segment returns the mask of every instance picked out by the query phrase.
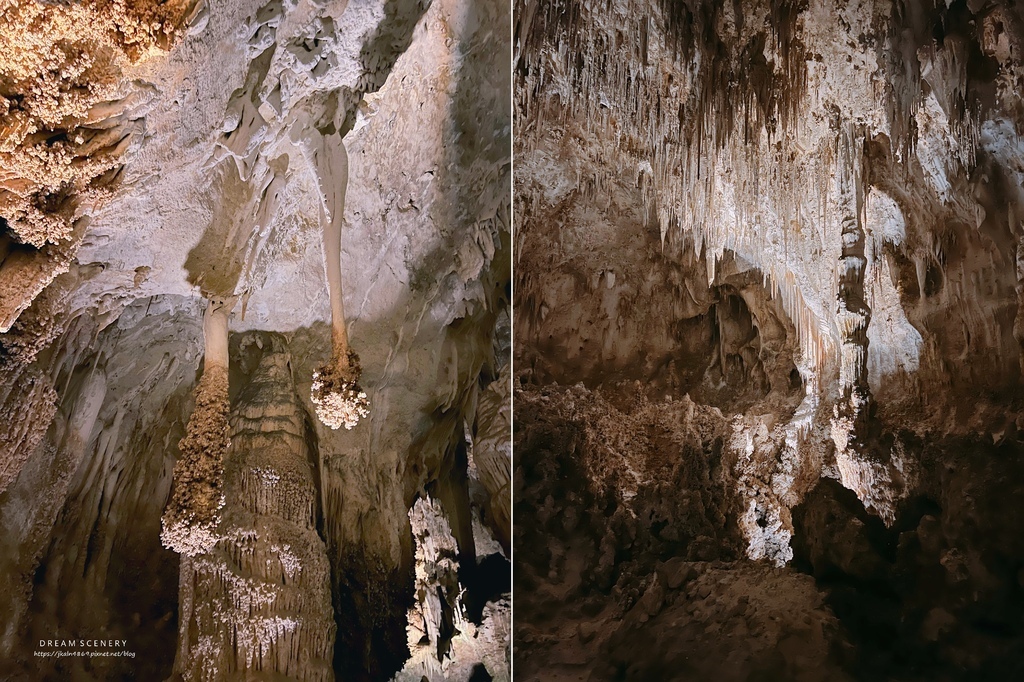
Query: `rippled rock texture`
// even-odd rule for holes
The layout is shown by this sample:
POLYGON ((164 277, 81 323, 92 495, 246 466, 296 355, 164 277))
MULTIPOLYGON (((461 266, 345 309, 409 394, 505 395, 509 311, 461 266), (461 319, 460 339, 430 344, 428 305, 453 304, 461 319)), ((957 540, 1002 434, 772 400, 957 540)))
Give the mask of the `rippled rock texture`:
POLYGON ((251 679, 257 675, 305 679, 388 680, 423 666, 455 679, 508 679, 510 550, 509 491, 510 388, 511 172, 510 46, 507 2, 388 0, 365 2, 233 0, 44 3, 0 2, 0 476, 0 677, 7 679, 251 679), (457 646, 422 653, 407 637, 421 562, 409 510, 426 498, 448 531, 459 590, 457 646), (333 359, 339 327, 358 356, 367 411, 349 431, 321 424, 311 397, 314 371, 333 359), (123 639, 135 658, 38 657, 39 639, 123 639), (180 529, 210 526, 202 542, 163 547, 161 519, 165 516, 180 529), (206 301, 221 301, 226 324, 213 345, 203 323, 206 301))
POLYGON ((1020 676, 1019 645, 1024 623, 1012 607, 1024 596, 1018 574, 1024 561, 995 507, 1018 508, 1021 458, 1021 242, 1024 231, 1023 15, 1013 2, 765 1, 737 2, 522 2, 515 3, 516 232, 515 526, 517 610, 516 664, 528 670, 556 669, 566 679, 1011 679, 1020 676))

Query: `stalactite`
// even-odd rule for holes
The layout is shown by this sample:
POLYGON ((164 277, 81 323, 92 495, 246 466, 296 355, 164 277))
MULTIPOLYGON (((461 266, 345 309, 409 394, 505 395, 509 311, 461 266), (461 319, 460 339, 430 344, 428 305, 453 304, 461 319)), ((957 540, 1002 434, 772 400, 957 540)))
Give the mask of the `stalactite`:
POLYGON ((174 468, 174 481, 172 494, 162 520, 161 540, 165 546, 179 553, 194 556, 208 551, 219 539, 220 512, 225 502, 223 487, 223 457, 230 443, 228 435, 228 317, 236 299, 210 299, 204 319, 205 351, 205 369, 196 390, 196 406, 189 420, 186 437, 179 443, 180 457, 174 468))
MULTIPOLYGON (((969 60, 962 37, 952 37, 923 49, 920 56, 900 53, 908 28, 901 4, 854 8, 827 0, 808 2, 759 2, 739 7, 743 22, 730 17, 733 6, 659 3, 653 13, 637 0, 617 9, 627 16, 651 16, 638 27, 639 40, 617 41, 599 6, 565 0, 529 10, 532 35, 524 36, 516 67, 516 103, 521 122, 520 149, 535 148, 553 133, 599 140, 609 163, 590 163, 580 176, 579 191, 589 198, 599 195, 610 179, 635 172, 643 163, 651 166, 650 181, 643 181, 644 214, 657 216, 663 243, 670 229, 692 236, 698 252, 705 254, 709 279, 714 282, 721 254, 730 250, 759 267, 795 322, 809 372, 824 373, 828 366, 843 366, 843 325, 835 305, 839 281, 818 271, 819 259, 843 259, 843 215, 848 211, 836 178, 848 176, 858 208, 864 204, 863 143, 849 139, 849 128, 890 139, 894 154, 906 168, 928 148, 916 149, 924 101, 933 97, 949 131, 949 158, 966 171, 973 167, 980 133, 978 96, 968 90, 966 68, 969 60), (847 74, 844 64, 864 57, 859 42, 877 34, 877 75, 862 66, 847 74), (850 46, 836 39, 834 22, 824 19, 841 12, 850 46), (929 96, 919 87, 931 79, 941 86, 929 96), (879 72, 907 88, 885 86, 879 72)), ((914 40, 931 40, 914 26, 914 40)))
POLYGON ((860 414, 866 406, 869 395, 867 384, 867 330, 870 320, 871 312, 867 304, 864 279, 867 265, 865 254, 865 237, 859 213, 855 208, 852 193, 847 194, 848 213, 842 218, 840 234, 842 243, 842 250, 837 269, 839 284, 836 315, 839 331, 841 346, 840 386, 843 392, 843 403, 849 406, 852 414, 860 414))
MULTIPOLYGON (((1018 583, 1012 574, 995 578, 989 557, 1006 553, 999 531, 979 541, 988 507, 974 484, 990 478, 1004 493, 1015 487, 1005 465, 1021 447, 1020 371, 1024 371, 1024 246, 1022 228, 1021 61, 1024 20, 1013 3, 805 2, 782 7, 776 2, 552 2, 549 8, 523 0, 531 16, 516 62, 518 128, 516 178, 521 273, 516 272, 518 377, 516 399, 516 508, 528 507, 516 529, 517 564, 517 588, 528 596, 516 618, 528 634, 517 648, 517 665, 540 677, 584 652, 593 678, 644 677, 637 660, 657 660, 648 677, 657 678, 700 657, 659 654, 690 641, 695 586, 684 587, 687 611, 665 615, 674 585, 663 585, 686 550, 678 529, 695 514, 659 515, 637 508, 644 495, 644 437, 656 431, 615 415, 629 442, 608 428, 590 443, 582 419, 558 421, 564 412, 589 410, 600 392, 622 405, 679 403, 679 397, 721 406, 724 472, 739 555, 789 571, 812 573, 819 589, 844 581, 844 596, 821 591, 867 654, 842 667, 855 676, 885 678, 917 666, 894 660, 870 641, 880 622, 902 623, 900 649, 964 661, 960 678, 1013 667, 1015 659, 1001 632, 983 652, 970 618, 988 591, 995 612, 1018 583), (714 294, 737 283, 736 270, 758 275, 786 332, 785 341, 737 351, 729 336, 730 308, 714 294), (772 393, 749 404, 737 398, 757 362, 778 356, 792 349, 795 367, 770 377, 772 393), (605 271, 639 279, 630 310, 601 308, 605 271), (883 583, 903 594, 907 575, 938 575, 880 620, 875 596, 883 583), (620 630, 634 637, 611 666, 605 654, 620 640, 604 633, 615 616, 590 615, 615 608, 638 619, 620 630), (674 543, 672 570, 653 569, 665 556, 640 544, 667 528, 674 543), (597 489, 598 506, 636 517, 618 527, 613 515, 588 515, 585 492, 597 489), (677 324, 678 356, 668 357, 660 323, 677 324), (577 615, 573 600, 589 588, 601 605, 577 615), (620 562, 636 562, 635 590, 620 562), (630 365, 622 359, 633 353, 648 360, 630 365), (774 387, 790 388, 784 402, 774 387)), ((671 462, 693 462, 663 437, 656 444, 671 462)), ((689 498, 699 486, 677 485, 661 499, 689 498)), ((750 305, 757 322, 749 333, 778 339, 750 305)), ((723 580, 708 599, 722 599, 723 580)))
POLYGON ((325 134, 314 131, 305 133, 303 150, 316 175, 320 190, 320 215, 323 226, 323 245, 332 315, 332 354, 330 362, 314 371, 311 400, 316 406, 318 416, 323 423, 333 429, 354 427, 361 418, 369 414, 367 396, 359 384, 361 369, 358 355, 350 347, 344 312, 341 278, 341 243, 344 218, 344 202, 348 179, 348 157, 339 132, 325 134))

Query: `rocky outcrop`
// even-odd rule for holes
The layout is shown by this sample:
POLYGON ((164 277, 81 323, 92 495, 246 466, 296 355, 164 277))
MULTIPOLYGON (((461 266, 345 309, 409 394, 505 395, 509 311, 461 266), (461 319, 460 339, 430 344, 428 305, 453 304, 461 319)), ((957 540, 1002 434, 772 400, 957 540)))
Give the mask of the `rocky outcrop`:
MULTIPOLYGON (((849 679, 842 671, 843 632, 811 578, 793 570, 745 561, 741 526, 747 498, 733 474, 737 464, 729 453, 728 435, 732 429, 717 409, 699 406, 688 399, 651 404, 638 386, 590 393, 584 387, 523 389, 516 395, 516 671, 528 677, 546 674, 589 675, 589 679, 747 679, 759 675, 769 679, 849 679)), ((771 523, 761 509, 760 531, 771 523)))
POLYGON ((842 669, 850 650, 844 647, 840 625, 811 578, 791 570, 750 563, 689 563, 677 560, 660 565, 651 578, 637 590, 642 595, 623 616, 609 614, 581 621, 576 640, 599 650, 608 658, 607 667, 591 675, 591 680, 631 677, 642 679, 712 679, 729 680, 772 679, 811 679, 847 682, 854 679, 842 669), (638 652, 653 649, 665 655, 641 657, 638 652), (611 618, 622 618, 616 628, 611 618))

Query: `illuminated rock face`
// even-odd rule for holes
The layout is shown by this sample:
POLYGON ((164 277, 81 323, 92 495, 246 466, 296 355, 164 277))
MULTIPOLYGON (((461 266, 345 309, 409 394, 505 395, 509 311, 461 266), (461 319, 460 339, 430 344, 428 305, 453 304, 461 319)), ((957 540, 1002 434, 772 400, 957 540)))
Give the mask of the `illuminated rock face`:
MULTIPOLYGON (((415 553, 408 511, 427 490, 450 517, 473 625, 494 634, 498 660, 507 669, 509 569, 492 527, 487 489, 469 473, 468 443, 478 434, 502 433, 502 409, 478 410, 480 398, 508 364, 511 260, 510 48, 507 1, 417 0, 298 2, 240 0, 206 3, 39 3, 1 2, 0 17, 19 23, 0 30, 0 330, 0 412, 9 428, 0 432, 0 679, 166 679, 172 675, 185 605, 179 599, 184 576, 217 607, 192 609, 191 645, 239 653, 239 660, 204 672, 179 659, 178 672, 195 676, 282 666, 313 679, 389 680, 410 658, 405 627, 415 588, 415 553), (173 497, 174 468, 179 462, 216 490, 217 470, 190 466, 190 419, 235 413, 265 354, 289 357, 296 401, 307 418, 300 444, 309 454, 317 500, 300 521, 274 506, 292 526, 235 519, 250 504, 308 504, 309 480, 294 499, 271 494, 270 484, 224 465, 223 505, 189 567, 161 544, 161 518, 173 497), (360 353, 362 397, 336 409, 353 428, 333 430, 316 419, 312 374, 332 359, 332 303, 342 303, 350 345, 360 353), (52 136, 14 130, 30 88, 5 40, 39 46, 66 96, 59 122, 40 119, 52 136), (220 580, 252 568, 235 587, 261 592, 267 554, 286 560, 267 569, 291 571, 288 552, 300 561, 313 615, 294 628, 288 589, 253 620, 220 580), (196 385, 214 374, 203 358, 203 300, 238 297, 226 326, 225 377, 210 405, 196 385), (136 659, 53 659, 33 656, 34 644, 59 631, 126 639, 136 659), (348 185, 341 204, 333 171, 307 152, 318 139, 344 144, 349 156, 348 185), (345 224, 335 255, 345 288, 333 295, 324 249, 324 226, 345 224), (248 639, 228 645, 212 622, 237 623, 248 639), (490 566, 504 566, 504 591, 491 591, 487 576, 490 566), (58 17, 36 32, 28 14, 58 17), (61 39, 69 54, 42 50, 61 39), (282 533, 301 539, 285 552, 282 533), (134 31, 122 14, 154 32, 134 31), (238 558, 252 544, 263 554, 238 558)), ((471 672, 487 652, 462 647, 454 670, 471 672)), ((511 464, 498 458, 487 471, 497 476, 511 464)))
POLYGON ((411 656, 401 671, 394 677, 395 682, 421 682, 424 678, 433 682, 474 679, 484 674, 494 680, 510 680, 509 660, 510 634, 508 629, 510 604, 507 599, 490 602, 484 607, 477 621, 467 617, 466 594, 459 580, 459 550, 441 504, 428 497, 418 499, 408 514, 416 547, 415 588, 415 601, 408 613, 408 642, 411 656))
POLYGON ((224 495, 227 500, 217 532, 219 539, 208 551, 182 557, 178 670, 186 680, 242 680, 255 674, 284 675, 290 679, 327 681, 335 679, 332 666, 335 626, 330 597, 330 567, 324 542, 315 529, 320 509, 314 478, 313 462, 305 439, 309 430, 308 419, 296 395, 287 354, 270 352, 261 359, 255 372, 232 409, 231 445, 224 462, 224 495))
POLYGON ((130 82, 127 72, 144 59, 163 54, 177 41, 179 30, 189 19, 196 0, 175 0, 164 3, 143 0, 130 2, 45 3, 7 2, 0 10, 0 23, 4 28, 0 43, 0 110, 4 120, 0 132, 0 329, 6 333, 43 288, 72 265, 89 220, 81 215, 87 206, 106 198, 119 182, 123 153, 139 140, 145 124, 138 109, 153 97, 152 89, 130 82))
MULTIPOLYGON (((851 646, 852 660, 831 659, 807 633, 800 635, 824 680, 839 674, 881 679, 930 668, 931 647, 963 676, 1014 676, 1012 648, 1024 631, 1009 615, 995 617, 1006 641, 977 625, 962 595, 975 589, 985 613, 1004 613, 1000 595, 1020 595, 1015 569, 1024 557, 1004 536, 1005 522, 977 496, 1015 508, 1021 502, 1015 462, 1022 455, 1020 242, 1024 233, 1022 70, 1024 18, 1012 3, 788 2, 533 2, 517 2, 515 71, 517 268, 515 278, 517 452, 515 545, 541 544, 535 553, 519 553, 517 589, 531 596, 515 612, 525 630, 517 664, 594 670, 592 680, 660 674, 684 664, 666 650, 713 658, 695 631, 737 632, 753 650, 782 652, 776 661, 752 652, 748 663, 771 680, 810 675, 781 642, 761 647, 755 617, 736 628, 701 595, 686 594, 687 617, 674 608, 689 577, 671 588, 653 586, 652 577, 669 560, 706 576, 705 562, 726 562, 722 594, 757 560, 812 574, 831 589, 821 609, 832 609, 841 627, 823 629, 839 650, 851 646), (650 620, 651 649, 630 656, 643 641, 605 626, 626 613, 635 626, 650 620), (572 635, 585 652, 553 644, 548 631, 572 635), (974 503, 953 499, 976 476, 974 503), (909 652, 905 663, 886 658, 886 646, 909 652), (571 617, 564 610, 581 601, 590 605, 571 617), (662 656, 663 670, 639 659, 662 656), (958 459, 970 474, 952 475, 958 459)), ((743 679, 750 669, 690 670, 692 678, 743 679)), ((814 587, 796 579, 794 594, 814 587)))

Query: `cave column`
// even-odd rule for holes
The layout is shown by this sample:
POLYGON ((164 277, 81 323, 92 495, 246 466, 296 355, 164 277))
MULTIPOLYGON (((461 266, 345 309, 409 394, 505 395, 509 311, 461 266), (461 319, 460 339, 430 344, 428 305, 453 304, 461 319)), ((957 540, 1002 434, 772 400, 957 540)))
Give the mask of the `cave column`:
POLYGON ((856 494, 868 511, 878 514, 887 525, 894 522, 898 500, 905 496, 908 472, 899 449, 890 450, 877 441, 877 434, 869 427, 871 396, 868 381, 868 329, 871 317, 865 285, 865 276, 867 264, 866 237, 862 216, 861 148, 863 141, 848 127, 842 139, 845 154, 841 156, 842 168, 849 170, 840 178, 841 250, 837 271, 837 301, 836 318, 840 339, 840 396, 833 413, 831 436, 835 446, 835 460, 842 484, 856 494))
POLYGON ((224 456, 228 445, 228 417, 229 317, 236 298, 210 297, 203 319, 204 345, 204 363, 203 374, 195 391, 196 406, 189 420, 186 436, 179 443, 179 458, 174 468, 171 496, 162 519, 161 541, 165 546, 181 555, 179 570, 179 639, 174 665, 174 672, 180 676, 186 672, 193 657, 189 624, 193 614, 193 558, 210 550, 220 538, 221 510, 225 502, 223 491, 224 456))
POLYGON ((282 350, 284 344, 271 339, 272 350, 263 356, 257 369, 240 393, 231 414, 231 444, 224 457, 224 507, 216 544, 201 554, 183 557, 179 587, 181 608, 177 670, 186 682, 223 682, 262 679, 285 679, 326 682, 335 680, 332 664, 336 627, 331 605, 330 568, 326 547, 316 529, 320 506, 308 444, 306 415, 295 392, 289 355, 282 350))
POLYGON ((839 209, 841 213, 840 233, 841 249, 837 270, 838 281, 836 318, 840 337, 840 383, 841 397, 837 412, 838 419, 842 421, 847 431, 852 431, 863 425, 867 415, 870 396, 867 373, 868 345, 867 333, 871 312, 866 299, 865 274, 867 265, 864 230, 859 209, 861 195, 860 150, 862 142, 849 127, 842 135, 843 144, 842 165, 849 171, 840 177, 839 209))
POLYGON ((839 288, 837 315, 841 338, 841 359, 840 374, 843 402, 848 404, 852 413, 860 414, 870 398, 867 376, 867 331, 871 312, 865 300, 864 273, 866 268, 865 247, 865 236, 855 216, 846 215, 842 224, 842 253, 839 263, 839 288))
POLYGON ((236 299, 216 297, 209 300, 204 319, 204 371, 195 392, 196 404, 188 423, 186 435, 179 443, 179 458, 174 467, 171 497, 162 519, 161 540, 164 546, 180 554, 194 556, 208 550, 217 542, 220 511, 224 504, 223 483, 223 458, 228 446, 228 414, 230 407, 228 395, 228 319, 236 299))

